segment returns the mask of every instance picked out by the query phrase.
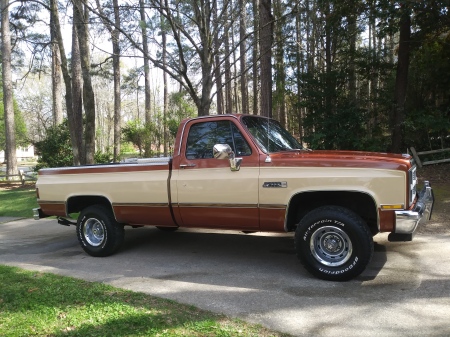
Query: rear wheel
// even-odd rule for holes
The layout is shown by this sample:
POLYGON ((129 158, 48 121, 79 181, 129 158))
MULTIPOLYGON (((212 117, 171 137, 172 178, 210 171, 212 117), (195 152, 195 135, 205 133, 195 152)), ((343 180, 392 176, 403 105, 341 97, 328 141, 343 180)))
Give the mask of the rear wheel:
POLYGON ((116 222, 112 213, 107 207, 101 205, 89 206, 81 212, 77 222, 77 236, 83 250, 91 256, 102 257, 111 255, 119 249, 124 240, 124 226, 116 222))
POLYGON ((336 281, 344 281, 352 279, 358 275, 364 270, 371 259, 373 254, 373 242, 372 235, 368 227, 362 219, 355 213, 345 208, 336 206, 325 206, 314 210, 308 213, 300 222, 297 227, 295 237, 297 255, 304 266, 311 274, 322 279, 336 281))

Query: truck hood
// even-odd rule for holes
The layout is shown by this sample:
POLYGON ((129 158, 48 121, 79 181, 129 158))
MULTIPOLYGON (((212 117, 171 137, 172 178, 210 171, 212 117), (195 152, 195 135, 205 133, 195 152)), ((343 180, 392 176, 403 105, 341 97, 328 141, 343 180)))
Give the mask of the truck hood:
POLYGON ((374 152, 352 151, 299 150, 290 151, 271 153, 270 158, 274 166, 281 166, 318 167, 347 167, 389 169, 398 169, 406 171, 409 169, 411 156, 402 154, 398 154, 374 152))

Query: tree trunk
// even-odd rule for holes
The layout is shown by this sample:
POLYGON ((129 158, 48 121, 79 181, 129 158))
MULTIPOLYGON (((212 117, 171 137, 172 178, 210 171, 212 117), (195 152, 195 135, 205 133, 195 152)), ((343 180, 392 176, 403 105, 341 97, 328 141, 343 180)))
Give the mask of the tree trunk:
POLYGON ((211 97, 212 86, 213 84, 211 74, 212 67, 212 63, 209 63, 209 66, 205 64, 202 67, 202 94, 201 98, 197 102, 198 116, 205 116, 209 115, 210 107, 212 102, 211 97))
POLYGON ((409 61, 411 26, 411 20, 409 10, 403 3, 402 14, 400 22, 400 33, 398 53, 398 59, 396 77, 394 98, 394 102, 392 110, 392 128, 391 151, 400 154, 403 140, 403 126, 405 119, 405 103, 407 90, 409 61))
POLYGON ((259 103, 259 89, 258 91, 259 83, 258 61, 259 39, 259 35, 260 37, 259 30, 259 0, 253 0, 253 18, 254 22, 253 27, 254 33, 253 42, 252 57, 253 61, 252 68, 253 81, 252 85, 253 89, 253 103, 252 114, 257 115, 259 111, 258 101, 259 103))
POLYGON ((94 164, 95 146, 95 100, 90 73, 90 55, 88 43, 89 39, 88 32, 89 11, 84 6, 81 0, 74 1, 74 12, 78 11, 77 16, 81 19, 76 21, 76 27, 78 36, 83 84, 83 103, 85 114, 85 132, 84 136, 85 148, 85 164, 94 164))
POLYGON ((120 41, 120 33, 117 27, 120 27, 120 21, 118 0, 113 0, 114 12, 114 16, 115 26, 112 30, 111 34, 113 47, 113 63, 114 85, 114 149, 113 158, 114 162, 119 161, 120 156, 121 134, 121 95, 120 82, 121 78, 120 63, 120 54, 121 52, 119 43, 120 41))
POLYGON ((198 26, 200 41, 201 42, 198 48, 199 55, 201 62, 202 80, 201 97, 196 99, 195 100, 198 111, 198 116, 204 116, 209 115, 210 108, 212 100, 211 95, 213 84, 213 78, 212 74, 213 64, 213 45, 211 21, 213 11, 211 7, 211 3, 209 2, 203 3, 200 8, 197 3, 193 2, 194 15, 198 26))
POLYGON ((65 85, 65 97, 66 109, 69 127, 73 156, 73 161, 74 165, 80 165, 80 158, 81 148, 78 141, 78 132, 77 116, 75 116, 73 102, 72 80, 70 75, 62 36, 58 10, 56 0, 51 0, 51 14, 55 27, 55 32, 61 59, 61 68, 65 85))
POLYGON ((261 78, 260 76, 261 84, 261 116, 272 117, 272 64, 271 60, 272 52, 271 50, 273 42, 273 17, 271 11, 271 0, 260 0, 260 7, 259 5, 260 13, 260 56, 261 78))
POLYGON ((224 64, 225 68, 225 113, 228 114, 232 113, 232 84, 231 67, 230 56, 231 58, 230 49, 230 23, 226 23, 224 36, 225 60, 224 64))
POLYGON ((318 44, 320 40, 320 34, 321 30, 316 28, 318 24, 317 22, 319 19, 317 13, 318 10, 316 1, 313 1, 312 6, 309 10, 310 22, 311 20, 312 24, 309 28, 311 28, 311 33, 309 37, 309 50, 308 54, 310 55, 308 69, 309 74, 314 75, 316 70, 316 66, 320 66, 318 60, 316 60, 321 58, 316 55, 316 50, 319 49, 318 44))
POLYGON ((12 74, 11 71, 11 55, 12 51, 11 42, 11 36, 9 24, 9 0, 1 0, 1 28, 2 46, 1 50, 2 54, 2 70, 3 92, 3 101, 5 125, 5 131, 6 145, 5 149, 6 169, 6 175, 8 180, 13 180, 12 175, 18 174, 16 151, 15 126, 13 100, 12 74))
MULTIPOLYGON (((97 9, 101 15, 103 23, 111 36, 113 51, 112 60, 113 58, 113 68, 114 90, 114 102, 113 125, 113 161, 116 162, 120 160, 121 124, 121 93, 120 84, 121 80, 120 61, 120 56, 121 52, 120 45, 120 27, 121 23, 120 18, 118 0, 113 0, 114 22, 107 20, 99 1, 100 0, 96 0, 97 9)), ((138 109, 138 117, 139 115, 139 107, 138 109)), ((94 114, 95 116, 95 109, 94 114)))
POLYGON ((233 76, 232 74, 233 82, 233 105, 232 112, 235 113, 243 113, 239 110, 241 109, 239 90, 240 88, 238 82, 238 71, 237 67, 238 61, 236 56, 237 52, 236 48, 233 46, 236 46, 235 37, 235 33, 231 34, 231 44, 233 47, 232 53, 233 57, 232 59, 233 71, 233 76))
POLYGON ((350 47, 349 45, 349 50, 350 56, 348 69, 349 75, 349 79, 348 84, 350 101, 352 105, 357 105, 356 94, 356 68, 355 63, 356 51, 357 25, 356 20, 357 16, 355 13, 351 13, 347 18, 348 22, 348 27, 350 36, 349 41, 350 47))
MULTIPOLYGON (((296 16, 296 40, 297 44, 296 53, 296 64, 297 68, 296 71, 297 101, 296 107, 295 107, 298 125, 298 137, 301 145, 303 138, 303 123, 302 108, 300 104, 302 100, 301 83, 301 75, 304 70, 304 65, 302 47, 302 22, 305 20, 302 20, 301 11, 296 16)), ((305 12, 307 13, 308 8, 305 12)))
POLYGON ((246 6, 245 8, 246 0, 239 0, 240 10, 240 23, 239 27, 240 37, 240 79, 242 107, 242 114, 249 114, 248 101, 248 87, 246 69, 246 43, 245 39, 246 31, 246 6))
POLYGON ((333 108, 332 103, 333 102, 334 90, 333 82, 331 77, 332 75, 332 25, 330 17, 330 4, 325 4, 325 9, 324 14, 325 18, 325 62, 326 74, 325 105, 325 109, 327 116, 331 116, 333 108))
POLYGON ((274 10, 277 21, 275 28, 275 36, 276 40, 275 45, 275 66, 276 72, 275 77, 276 81, 276 85, 274 101, 275 109, 276 113, 276 117, 284 128, 286 125, 285 95, 285 76, 284 53, 284 47, 285 49, 282 27, 283 29, 284 20, 282 20, 282 5, 280 0, 275 0, 274 6, 274 10))
MULTIPOLYGON (((214 65, 215 65, 214 74, 216 83, 217 93, 216 101, 217 107, 217 114, 224 114, 224 103, 222 78, 220 56, 220 51, 221 45, 219 41, 217 29, 218 23, 215 28, 216 32, 214 36, 214 43, 215 55, 214 60, 215 58, 214 65)), ((214 23, 218 21, 217 5, 217 1, 214 1, 213 6, 213 17, 214 23)))
MULTIPOLYGON (((145 115, 145 124, 150 126, 151 120, 151 99, 150 76, 149 49, 148 44, 148 39, 146 23, 145 6, 144 0, 139 0, 140 10, 141 27, 142 39, 143 52, 144 68, 144 91, 145 99, 144 97, 145 115)), ((149 142, 145 147, 145 153, 151 153, 151 145, 149 142)))
MULTIPOLYGON (((168 81, 167 74, 165 71, 163 74, 163 137, 164 141, 163 144, 164 156, 168 156, 168 135, 167 124, 168 106, 169 102, 168 91, 168 81)), ((166 67, 167 65, 167 38, 166 33, 163 22, 163 18, 161 15, 162 31, 162 58, 163 66, 166 67)))
POLYGON ((72 104, 73 114, 73 127, 69 125, 70 131, 74 133, 74 140, 78 153, 74 153, 74 159, 75 165, 85 164, 84 148, 82 135, 83 135, 82 105, 82 80, 81 59, 78 33, 76 28, 77 22, 81 20, 79 16, 79 11, 75 10, 76 7, 74 3, 72 34, 72 57, 71 61, 72 67, 72 96, 73 100, 72 104))
MULTIPOLYGON (((57 28, 55 23, 55 19, 54 15, 51 15, 50 20, 51 39, 52 63, 52 103, 53 121, 53 125, 56 126, 62 123, 63 119, 62 102, 62 86, 61 63, 61 59, 60 52, 57 40, 57 28)), ((56 0, 50 0, 50 8, 56 7, 56 0)))
MULTIPOLYGON (((331 46, 331 38, 332 40, 331 31, 331 24, 328 20, 325 24, 325 56, 326 74, 328 75, 330 74, 332 69, 331 46)), ((325 19, 330 16, 329 8, 327 5, 325 15, 325 19)), ((327 88, 328 90, 328 85, 327 88)))

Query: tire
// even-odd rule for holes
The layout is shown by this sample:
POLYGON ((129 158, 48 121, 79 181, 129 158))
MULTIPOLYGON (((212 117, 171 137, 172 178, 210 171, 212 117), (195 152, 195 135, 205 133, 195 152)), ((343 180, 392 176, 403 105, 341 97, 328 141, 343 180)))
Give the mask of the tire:
POLYGON ((116 222, 112 213, 107 207, 100 205, 96 205, 85 208, 80 214, 78 218, 76 231, 79 242, 84 251, 90 255, 96 257, 103 257, 111 255, 119 249, 124 240, 124 236, 125 234, 123 225, 116 222))
POLYGON ((321 279, 333 281, 347 281, 357 276, 362 273, 370 261, 373 255, 373 241, 371 232, 365 222, 355 213, 345 208, 337 206, 324 206, 311 211, 301 220, 297 227, 295 235, 295 243, 297 255, 304 267, 313 275, 321 279))
POLYGON ((155 227, 164 232, 173 232, 178 230, 180 228, 176 227, 169 227, 157 226, 155 227))

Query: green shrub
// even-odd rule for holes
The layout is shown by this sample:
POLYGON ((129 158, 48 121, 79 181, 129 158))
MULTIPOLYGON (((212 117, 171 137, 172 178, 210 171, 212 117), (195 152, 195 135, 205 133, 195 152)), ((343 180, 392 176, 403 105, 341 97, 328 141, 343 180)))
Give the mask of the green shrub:
POLYGON ((73 155, 68 124, 66 119, 61 125, 50 127, 47 131, 47 135, 45 139, 39 142, 35 143, 35 147, 39 156, 38 163, 35 168, 36 171, 45 167, 56 167, 73 166, 73 155))

